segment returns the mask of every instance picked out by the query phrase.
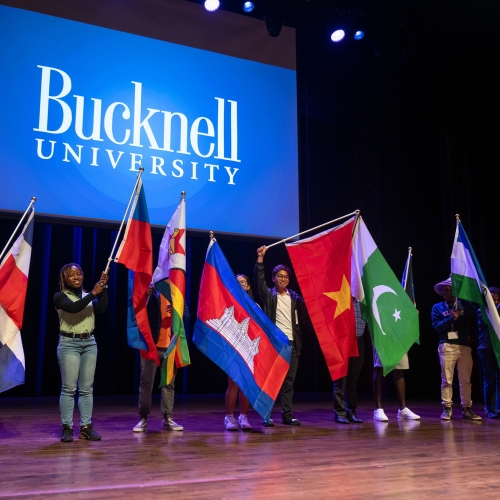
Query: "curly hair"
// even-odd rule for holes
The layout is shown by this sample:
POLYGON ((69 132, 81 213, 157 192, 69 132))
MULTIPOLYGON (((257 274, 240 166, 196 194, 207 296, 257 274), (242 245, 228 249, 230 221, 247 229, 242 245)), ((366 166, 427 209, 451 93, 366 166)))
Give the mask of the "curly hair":
POLYGON ((60 290, 62 291, 68 288, 67 279, 72 267, 74 267, 78 269, 82 275, 83 278, 84 274, 83 271, 80 265, 76 263, 70 263, 65 265, 61 268, 59 275, 59 282, 60 290))

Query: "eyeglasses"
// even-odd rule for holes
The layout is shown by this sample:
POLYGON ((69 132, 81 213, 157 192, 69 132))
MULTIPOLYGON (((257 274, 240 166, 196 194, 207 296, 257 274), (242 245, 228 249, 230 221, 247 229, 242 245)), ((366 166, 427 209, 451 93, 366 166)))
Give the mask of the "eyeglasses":
POLYGON ((287 275, 277 275, 275 276, 278 280, 287 281, 289 280, 289 276, 287 275))

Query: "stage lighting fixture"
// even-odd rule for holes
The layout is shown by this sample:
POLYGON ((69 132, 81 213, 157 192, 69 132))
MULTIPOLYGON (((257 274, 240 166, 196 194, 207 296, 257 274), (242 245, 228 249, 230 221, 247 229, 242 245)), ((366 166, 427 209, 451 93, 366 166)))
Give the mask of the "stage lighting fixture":
POLYGON ((254 3, 250 1, 246 1, 243 5, 243 10, 248 13, 254 10, 254 3))
POLYGON ((354 37, 355 40, 359 40, 363 39, 365 35, 363 31, 359 30, 355 32, 354 37))
POLYGON ((218 0, 205 0, 204 6, 207 11, 212 12, 216 11, 220 6, 220 1, 218 0))
POLYGON ((333 32, 331 36, 331 40, 334 42, 339 42, 343 40, 345 36, 345 34, 344 30, 340 29, 338 29, 333 32))

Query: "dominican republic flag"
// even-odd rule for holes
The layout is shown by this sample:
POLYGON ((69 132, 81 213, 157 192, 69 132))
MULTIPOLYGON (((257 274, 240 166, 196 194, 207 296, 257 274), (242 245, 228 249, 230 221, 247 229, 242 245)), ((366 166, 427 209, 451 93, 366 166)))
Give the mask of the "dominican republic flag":
POLYGON ((351 247, 354 219, 350 218, 347 222, 312 237, 288 244, 286 246, 315 331, 332 379, 337 380, 347 375, 349 357, 358 355, 355 321, 350 282, 351 278, 351 247))
POLYGON ((25 382, 25 360, 20 331, 22 326, 32 246, 34 219, 34 209, 32 209, 27 222, 21 234, 17 239, 9 252, 0 264, 0 393, 25 382))
POLYGON ((460 220, 457 220, 456 232, 451 257, 451 270, 452 292, 455 297, 473 302, 480 306, 483 321, 487 324, 492 345, 500 367, 500 318, 489 289, 485 278, 476 256, 460 220))
POLYGON ((172 337, 167 345, 159 345, 163 341, 160 336, 158 347, 168 348, 162 366, 160 388, 168 385, 172 380, 174 372, 174 363, 177 368, 185 367, 190 364, 190 359, 183 318, 185 307, 186 267, 186 220, 185 193, 182 193, 180 202, 167 226, 160 246, 158 264, 153 274, 152 280, 160 294, 165 298, 170 299, 172 308, 171 323, 172 337), (163 280, 168 279, 168 284, 163 280))
POLYGON ((141 356, 145 359, 154 359, 159 366, 159 358, 151 332, 146 309, 147 299, 146 293, 152 280, 152 241, 151 230, 145 194, 141 179, 139 178, 124 236, 116 255, 115 261, 123 264, 129 269, 127 327, 128 346, 141 350, 141 356))
POLYGON ((213 239, 209 246, 202 276, 198 306, 198 315, 193 334, 193 340, 197 347, 231 377, 243 392, 255 410, 264 418, 269 415, 289 368, 291 349, 287 336, 273 323, 272 323, 238 282, 217 243, 213 239))

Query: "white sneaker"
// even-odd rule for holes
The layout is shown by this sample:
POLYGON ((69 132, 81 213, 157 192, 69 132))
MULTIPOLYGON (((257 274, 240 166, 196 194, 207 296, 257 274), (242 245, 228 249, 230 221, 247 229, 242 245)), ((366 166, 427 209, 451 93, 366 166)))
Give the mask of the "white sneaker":
POLYGON ((373 420, 378 421, 387 421, 389 420, 385 413, 383 409, 376 409, 374 412, 373 420))
POLYGON ((164 430, 177 431, 182 431, 184 430, 183 426, 180 425, 175 422, 170 418, 165 418, 163 421, 162 427, 164 430))
POLYGON ((420 416, 411 411, 409 408, 406 407, 402 410, 398 410, 397 418, 399 419, 418 420, 420 419, 420 416))
POLYGON ((146 432, 148 428, 147 420, 145 418, 141 418, 141 419, 133 429, 133 432, 146 432))
POLYGON ((226 430, 231 431, 237 431, 238 429, 238 424, 233 415, 226 415, 225 419, 224 420, 224 426, 226 430))
POLYGON ((240 428, 245 431, 245 430, 249 430, 252 428, 248 421, 247 416, 242 414, 240 414, 238 418, 238 423, 240 428))

